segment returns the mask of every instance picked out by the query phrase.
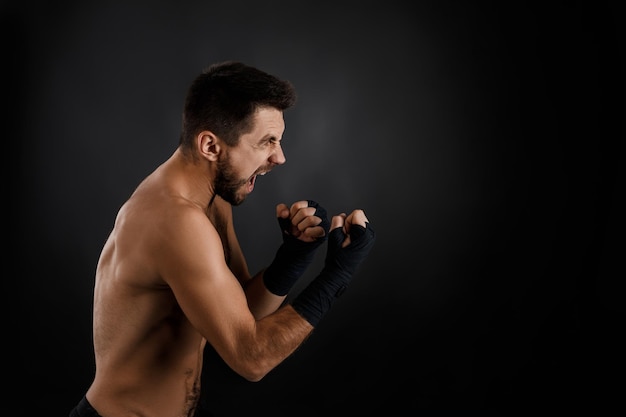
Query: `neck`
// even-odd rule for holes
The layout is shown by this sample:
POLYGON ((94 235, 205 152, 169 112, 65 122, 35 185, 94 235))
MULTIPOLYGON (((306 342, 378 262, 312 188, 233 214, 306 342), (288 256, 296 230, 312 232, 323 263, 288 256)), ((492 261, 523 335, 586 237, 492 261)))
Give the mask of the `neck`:
POLYGON ((205 209, 207 209, 213 202, 216 196, 214 188, 215 169, 211 163, 203 159, 195 160, 184 155, 179 147, 161 167, 162 174, 171 185, 174 191, 184 198, 205 209))

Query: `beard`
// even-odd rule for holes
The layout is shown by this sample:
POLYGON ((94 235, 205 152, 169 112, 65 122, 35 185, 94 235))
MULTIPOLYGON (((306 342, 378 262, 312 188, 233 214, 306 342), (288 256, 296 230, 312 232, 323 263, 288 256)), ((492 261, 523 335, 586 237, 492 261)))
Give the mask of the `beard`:
POLYGON ((234 206, 238 206, 245 200, 246 196, 241 190, 244 185, 248 183, 248 179, 241 179, 237 177, 231 163, 230 158, 227 154, 226 157, 218 162, 218 168, 215 183, 215 193, 234 206))

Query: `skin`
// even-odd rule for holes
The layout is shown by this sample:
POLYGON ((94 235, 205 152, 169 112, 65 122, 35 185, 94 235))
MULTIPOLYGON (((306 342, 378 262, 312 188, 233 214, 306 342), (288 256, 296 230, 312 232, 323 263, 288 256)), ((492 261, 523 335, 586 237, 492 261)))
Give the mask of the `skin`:
MULTIPOLYGON (((280 143, 285 128, 282 111, 271 108, 262 108, 255 112, 253 130, 244 134, 236 147, 229 147, 210 131, 198 133, 195 145, 196 161, 186 158, 179 148, 140 184, 118 213, 113 229, 104 246, 97 267, 95 280, 93 322, 96 369, 94 380, 86 394, 88 400, 103 417, 149 416, 153 417, 192 416, 200 393, 200 375, 205 344, 209 342, 233 370, 250 381, 258 381, 285 359, 309 336, 314 328, 289 305, 280 306, 284 298, 270 293, 263 284, 261 272, 251 277, 233 227, 232 205, 241 203, 254 188, 256 174, 269 171, 286 161, 280 143)), ((283 203, 276 205, 276 215, 291 219, 293 234, 303 241, 312 241, 325 233, 305 200, 288 205, 283 203)), ((362 210, 355 210, 349 215, 342 213, 331 218, 331 229, 343 227, 348 243, 351 224, 365 225, 367 218, 362 210)))

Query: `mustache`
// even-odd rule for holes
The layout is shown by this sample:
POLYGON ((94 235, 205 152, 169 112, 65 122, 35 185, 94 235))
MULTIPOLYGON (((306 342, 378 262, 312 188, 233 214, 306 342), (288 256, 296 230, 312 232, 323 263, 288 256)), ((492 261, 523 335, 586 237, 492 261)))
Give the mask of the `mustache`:
POLYGON ((271 164, 258 168, 251 177, 255 175, 259 175, 261 173, 268 173, 276 166, 274 165, 271 164))

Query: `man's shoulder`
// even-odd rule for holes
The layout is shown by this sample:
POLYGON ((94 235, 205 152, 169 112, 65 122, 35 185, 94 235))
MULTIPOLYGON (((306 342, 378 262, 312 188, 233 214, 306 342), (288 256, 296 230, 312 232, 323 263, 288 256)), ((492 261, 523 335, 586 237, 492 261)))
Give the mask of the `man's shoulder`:
POLYGON ((149 241, 156 241, 166 239, 172 239, 180 235, 188 235, 214 228, 206 213, 202 208, 183 198, 174 196, 163 196, 156 198, 151 196, 133 195, 120 209, 116 218, 115 227, 118 232, 130 237, 134 240, 140 241, 141 236, 149 241))

